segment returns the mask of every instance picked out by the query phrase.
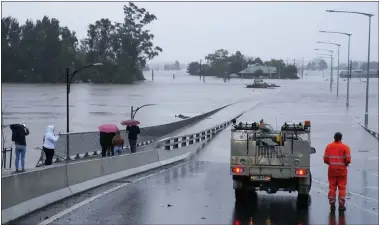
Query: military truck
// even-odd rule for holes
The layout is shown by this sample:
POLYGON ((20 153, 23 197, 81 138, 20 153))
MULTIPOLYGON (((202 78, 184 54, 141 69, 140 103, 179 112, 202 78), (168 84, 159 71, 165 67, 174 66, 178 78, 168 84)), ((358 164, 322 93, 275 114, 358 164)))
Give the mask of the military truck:
POLYGON ((299 206, 304 207, 308 206, 309 192, 310 192, 312 180, 310 168, 310 155, 316 152, 315 148, 311 147, 311 125, 310 121, 298 122, 287 122, 282 126, 280 130, 266 129, 261 129, 260 123, 237 123, 234 119, 231 131, 231 173, 233 180, 233 187, 235 190, 235 196, 236 202, 247 200, 246 194, 250 191, 265 191, 270 194, 274 194, 278 191, 284 191, 288 192, 297 191, 299 206))

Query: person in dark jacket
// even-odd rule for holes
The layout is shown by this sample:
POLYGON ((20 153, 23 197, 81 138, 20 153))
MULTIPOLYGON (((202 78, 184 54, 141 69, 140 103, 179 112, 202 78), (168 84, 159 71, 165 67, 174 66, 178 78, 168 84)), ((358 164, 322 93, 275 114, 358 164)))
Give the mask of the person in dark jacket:
POLYGON ((16 172, 23 172, 25 171, 25 165, 26 145, 26 136, 30 134, 28 128, 26 128, 25 124, 12 124, 11 123, 10 128, 12 131, 12 140, 15 144, 15 155, 16 153, 15 160, 15 164, 16 172), (19 163, 21 157, 21 171, 19 169, 19 163))
POLYGON ((129 142, 131 153, 135 153, 136 151, 136 147, 138 134, 140 134, 140 128, 138 126, 134 125, 132 126, 127 126, 126 130, 129 131, 128 136, 129 142))
POLYGON ((107 152, 109 157, 110 155, 111 152, 113 157, 114 155, 114 150, 112 144, 113 137, 115 136, 115 133, 110 133, 100 132, 100 144, 102 148, 102 157, 105 157, 107 154, 107 152))

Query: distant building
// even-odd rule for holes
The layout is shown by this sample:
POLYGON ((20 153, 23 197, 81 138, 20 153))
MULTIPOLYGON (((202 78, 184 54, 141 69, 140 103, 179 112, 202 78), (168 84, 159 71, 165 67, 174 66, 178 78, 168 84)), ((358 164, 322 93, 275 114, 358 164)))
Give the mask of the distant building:
POLYGON ((271 77, 269 76, 277 73, 276 68, 277 67, 273 67, 262 65, 258 63, 255 64, 249 65, 248 66, 248 67, 238 73, 241 77, 246 78, 250 78, 271 77))
MULTIPOLYGON (((366 78, 366 71, 358 70, 352 70, 351 73, 351 77, 354 78, 366 78)), ((379 70, 370 70, 369 73, 369 77, 372 78, 379 78, 379 70)), ((348 76, 348 71, 346 70, 342 70, 344 71, 340 71, 340 77, 343 78, 347 78, 348 76)))

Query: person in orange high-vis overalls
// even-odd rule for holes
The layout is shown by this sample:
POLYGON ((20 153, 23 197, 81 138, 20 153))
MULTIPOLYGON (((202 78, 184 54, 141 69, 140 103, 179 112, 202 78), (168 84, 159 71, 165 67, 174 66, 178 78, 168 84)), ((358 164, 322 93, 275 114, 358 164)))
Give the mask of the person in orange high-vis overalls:
POLYGON ((342 134, 338 131, 334 136, 334 142, 331 143, 326 147, 324 155, 324 163, 328 164, 328 173, 329 191, 328 196, 331 210, 335 210, 336 194, 337 186, 338 188, 339 211, 346 211, 345 204, 346 191, 347 177, 347 167, 351 162, 350 150, 348 146, 342 142, 342 134))

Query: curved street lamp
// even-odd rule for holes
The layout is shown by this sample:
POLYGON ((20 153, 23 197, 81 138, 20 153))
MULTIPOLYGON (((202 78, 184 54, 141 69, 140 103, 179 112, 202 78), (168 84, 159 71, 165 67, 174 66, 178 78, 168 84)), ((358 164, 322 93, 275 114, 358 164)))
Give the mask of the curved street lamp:
POLYGON ((371 17, 375 15, 373 14, 365 13, 354 11, 349 11, 331 10, 326 10, 326 12, 335 13, 340 13, 357 14, 367 16, 369 19, 368 41, 368 52, 367 69, 366 94, 365 114, 365 121, 364 121, 366 128, 368 125, 368 104, 369 86, 369 81, 370 55, 370 45, 371 27, 371 17))
POLYGON ((330 70, 331 70, 330 75, 330 91, 332 91, 333 77, 333 52, 332 50, 324 49, 315 49, 313 50, 322 51, 327 51, 331 53, 329 56, 331 57, 331 61, 330 70))
POLYGON ((324 44, 329 44, 333 45, 338 46, 338 57, 337 62, 338 60, 337 65, 337 97, 339 94, 339 81, 340 75, 339 66, 340 62, 339 58, 340 52, 340 47, 341 45, 336 43, 328 42, 318 41, 315 43, 324 44))
POLYGON ((132 105, 131 107, 131 119, 134 119, 137 112, 139 110, 144 107, 148 106, 152 106, 157 104, 146 104, 138 107, 134 110, 132 105))
POLYGON ((66 131, 67 135, 66 140, 66 159, 67 161, 70 160, 69 149, 69 100, 70 86, 73 79, 76 74, 80 71, 84 69, 92 67, 101 66, 104 64, 102 63, 93 63, 95 64, 90 64, 82 67, 70 73, 70 70, 67 66, 66 71, 66 131))

